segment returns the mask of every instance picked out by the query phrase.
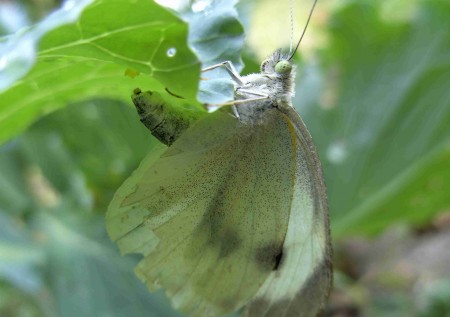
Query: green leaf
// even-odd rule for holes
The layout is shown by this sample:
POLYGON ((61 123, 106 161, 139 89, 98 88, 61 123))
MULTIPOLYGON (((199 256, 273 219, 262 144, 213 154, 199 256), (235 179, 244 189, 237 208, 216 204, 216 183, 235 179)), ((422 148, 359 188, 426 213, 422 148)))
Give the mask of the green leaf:
POLYGON ((391 181, 376 192, 366 201, 359 206, 357 210, 350 213, 337 223, 335 229, 339 233, 344 231, 346 235, 359 233, 370 234, 375 234, 381 231, 393 223, 408 223, 419 226, 427 222, 437 213, 446 211, 449 207, 448 193, 450 192, 450 152, 447 148, 427 156, 422 160, 417 161, 400 174, 395 176, 391 181))
MULTIPOLYGON (((188 30, 186 23, 172 13, 150 1, 138 0, 130 2, 118 0, 104 1, 84 0, 64 7, 33 28, 5 39, 0 45, 1 60, 0 89, 5 89, 0 95, 0 143, 14 136, 39 117, 64 106, 68 103, 96 97, 105 97, 128 101, 133 88, 140 87, 165 94, 167 89, 172 93, 184 97, 191 105, 199 107, 196 99, 199 77, 200 63, 191 51, 190 46, 206 66, 230 59, 240 68, 239 52, 243 44, 243 31, 234 8, 234 1, 223 2, 213 1, 201 12, 185 11, 182 15, 189 23, 189 48, 187 44, 188 30)), ((232 86, 224 71, 209 72, 198 97, 202 102, 217 103, 232 99, 232 86), (225 75, 227 79, 227 85, 223 79, 225 75)))
MULTIPOLYGON (((38 117, 63 106, 70 102, 95 97, 107 97, 128 101, 132 90, 138 86, 146 87, 163 92, 165 88, 188 99, 194 104, 198 83, 200 64, 186 43, 188 30, 186 23, 167 10, 150 1, 138 0, 130 2, 117 0, 99 1, 84 1, 73 8, 64 8, 52 15, 35 27, 19 35, 13 37, 1 46, 2 65, 7 78, 12 73, 27 74, 0 95, 0 143, 20 132, 38 117), (169 50, 176 51, 172 57, 167 54, 169 50), (25 59, 28 62, 23 65, 19 62, 25 59), (34 45, 38 46, 34 56, 34 45)), ((3 88, 7 83, 2 75, 0 83, 3 88)))
MULTIPOLYGON (((335 66, 329 80, 338 83, 338 87, 326 86, 323 94, 322 109, 309 107, 301 110, 316 142, 319 146, 326 176, 334 236, 339 237, 344 235, 376 233, 395 222, 420 224, 430 220, 436 214, 449 208, 448 191, 450 187, 450 162, 448 146, 450 142, 450 92, 448 85, 450 77, 450 32, 446 26, 450 12, 450 3, 441 1, 429 1, 419 4, 416 15, 410 22, 402 23, 387 22, 380 17, 380 4, 354 4, 343 9, 331 21, 331 46, 327 57, 330 64, 335 66), (325 99, 336 99, 335 104, 325 99)), ((313 69, 305 75, 305 81, 298 95, 305 96, 317 80, 313 69)))

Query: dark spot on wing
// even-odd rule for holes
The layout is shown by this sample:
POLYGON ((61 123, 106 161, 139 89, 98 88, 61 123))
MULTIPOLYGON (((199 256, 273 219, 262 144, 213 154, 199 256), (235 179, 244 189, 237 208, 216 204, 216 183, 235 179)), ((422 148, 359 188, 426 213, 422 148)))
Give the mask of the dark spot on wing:
POLYGON ((282 262, 283 256, 283 251, 282 242, 274 242, 258 249, 256 252, 255 258, 256 262, 260 265, 261 269, 266 270, 277 270, 282 262))
POLYGON ((276 254, 275 261, 275 266, 273 270, 277 270, 279 268, 281 261, 283 257, 283 249, 281 249, 279 254, 277 256, 276 254))
POLYGON ((236 232, 228 228, 218 234, 218 237, 216 237, 211 240, 214 244, 215 245, 220 248, 219 254, 219 258, 227 257, 228 256, 238 249, 242 242, 241 241, 236 232))
POLYGON ((226 183, 225 181, 223 187, 219 189, 215 199, 211 202, 207 211, 204 215, 203 218, 196 231, 196 238, 204 241, 206 247, 212 247, 218 249, 218 257, 221 258, 229 256, 241 246, 242 240, 237 231, 232 228, 227 222, 226 211, 223 203, 225 192, 226 183))

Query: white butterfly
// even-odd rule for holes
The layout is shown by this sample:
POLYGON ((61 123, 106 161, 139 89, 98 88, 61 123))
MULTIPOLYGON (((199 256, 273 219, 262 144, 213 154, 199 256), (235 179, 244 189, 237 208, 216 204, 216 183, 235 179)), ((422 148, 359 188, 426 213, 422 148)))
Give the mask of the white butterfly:
MULTIPOLYGON (((331 285, 331 253, 326 193, 320 163, 310 135, 301 119, 292 106, 293 82, 295 70, 289 58, 278 50, 262 63, 261 73, 240 77, 229 62, 224 64, 236 85, 234 106, 223 108, 177 130, 166 129, 177 140, 169 147, 153 151, 117 192, 107 212, 107 227, 111 238, 117 241, 122 253, 141 253, 144 257, 136 268, 137 275, 153 290, 161 287, 165 288, 175 307, 191 316, 217 316, 243 309, 243 315, 249 317, 313 317, 322 311, 331 285)), ((134 100, 145 123, 155 106, 150 103, 150 94, 137 91, 134 100)), ((152 126, 161 130, 161 124, 152 126)))

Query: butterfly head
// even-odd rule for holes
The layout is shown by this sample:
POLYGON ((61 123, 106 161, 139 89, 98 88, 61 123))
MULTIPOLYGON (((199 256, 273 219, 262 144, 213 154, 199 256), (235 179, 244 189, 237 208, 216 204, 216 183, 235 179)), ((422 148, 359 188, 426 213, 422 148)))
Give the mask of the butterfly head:
POLYGON ((261 73, 269 75, 274 75, 281 78, 288 78, 292 76, 293 70, 293 64, 289 59, 289 55, 284 55, 286 54, 281 53, 281 49, 276 50, 271 56, 262 62, 261 67, 261 73))

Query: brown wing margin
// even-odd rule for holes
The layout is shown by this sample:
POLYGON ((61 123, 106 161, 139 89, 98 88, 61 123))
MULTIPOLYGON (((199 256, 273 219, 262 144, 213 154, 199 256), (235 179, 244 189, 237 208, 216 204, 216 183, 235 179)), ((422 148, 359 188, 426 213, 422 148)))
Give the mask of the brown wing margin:
POLYGON ((303 144, 302 148, 309 149, 306 156, 308 168, 314 180, 316 195, 319 199, 314 202, 318 205, 313 209, 316 211, 315 218, 317 222, 323 222, 318 227, 323 226, 326 239, 325 252, 323 260, 315 269, 313 275, 310 277, 301 290, 296 296, 296 298, 302 298, 301 302, 294 300, 285 314, 286 317, 303 316, 300 312, 304 311, 307 312, 317 310, 316 316, 309 316, 305 315, 305 317, 312 317, 321 316, 324 311, 325 307, 332 285, 332 254, 333 254, 331 242, 329 215, 329 211, 326 188, 321 162, 315 145, 313 142, 311 135, 303 121, 297 112, 292 108, 288 108, 282 110, 290 119, 294 124, 298 138, 303 144), (320 303, 321 307, 313 307, 313 303, 320 303), (321 301, 316 299, 321 297, 321 301))

